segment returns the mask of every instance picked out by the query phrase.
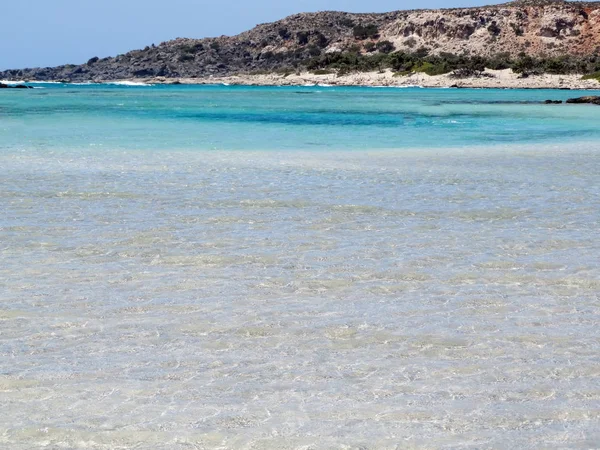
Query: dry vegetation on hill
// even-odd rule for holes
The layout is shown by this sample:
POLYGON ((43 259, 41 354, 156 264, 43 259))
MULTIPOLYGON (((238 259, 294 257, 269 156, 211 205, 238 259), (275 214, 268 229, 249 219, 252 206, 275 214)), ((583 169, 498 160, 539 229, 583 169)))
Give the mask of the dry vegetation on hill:
POLYGON ((203 78, 244 73, 285 72, 302 70, 348 72, 390 68, 401 73, 410 71, 436 74, 454 71, 464 75, 487 68, 510 68, 521 73, 583 73, 596 77, 600 69, 600 3, 574 3, 557 0, 521 0, 511 3, 485 7, 436 10, 399 11, 381 14, 355 14, 339 12, 326 12, 297 14, 273 23, 262 24, 237 36, 201 39, 177 39, 111 58, 92 58, 85 64, 43 68, 12 70, 0 74, 0 79, 23 79, 84 81, 163 77, 203 78))

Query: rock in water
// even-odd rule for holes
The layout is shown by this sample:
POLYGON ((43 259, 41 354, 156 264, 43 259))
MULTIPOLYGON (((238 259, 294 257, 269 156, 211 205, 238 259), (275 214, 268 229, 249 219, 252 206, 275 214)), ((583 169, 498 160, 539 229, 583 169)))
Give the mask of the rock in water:
POLYGON ((561 104, 564 102, 561 100, 547 100, 543 103, 548 104, 561 104))
POLYGON ((582 97, 575 98, 569 99, 565 102, 567 103, 572 104, 591 104, 600 105, 600 96, 584 96, 582 97))
POLYGON ((33 89, 33 87, 25 85, 8 85, 1 83, 0 84, 0 89, 33 89))

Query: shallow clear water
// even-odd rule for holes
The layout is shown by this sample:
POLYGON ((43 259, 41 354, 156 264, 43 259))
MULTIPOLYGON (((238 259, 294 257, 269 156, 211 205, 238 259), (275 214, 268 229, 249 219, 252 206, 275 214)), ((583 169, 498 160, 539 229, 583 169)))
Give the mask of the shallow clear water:
MULTIPOLYGON (((128 135, 128 122, 105 110, 42 114, 18 105, 36 101, 11 94, 0 99, 2 137, 0 156, 0 426, 0 446, 13 449, 49 448, 148 449, 223 448, 245 449, 322 448, 597 448, 600 444, 600 246, 598 236, 600 201, 600 143, 593 134, 573 142, 547 143, 555 128, 586 127, 594 108, 554 109, 566 115, 564 123, 550 115, 535 142, 477 146, 465 135, 460 149, 457 134, 446 129, 447 147, 333 152, 342 137, 354 149, 392 146, 375 139, 379 125, 305 124, 301 126, 212 121, 220 131, 245 127, 271 151, 252 151, 253 140, 238 139, 240 151, 186 148, 184 130, 178 142, 175 118, 130 118, 140 135, 128 135), (265 137, 277 128, 287 145, 279 149, 265 137), (301 144, 316 136, 327 144, 314 148, 301 144), (295 143, 284 137, 303 136, 295 143)), ((358 90, 371 104, 403 108, 402 91, 358 90)), ((486 104, 492 117, 476 119, 487 129, 502 129, 496 116, 509 106, 486 104)), ((169 94, 168 88, 122 90, 129 97, 169 94)), ((95 88, 78 100, 107 99, 115 90, 95 88)), ((341 111, 367 100, 330 100, 341 111)), ((265 108, 286 104, 270 89, 256 89, 274 97, 265 108)), ((522 92, 489 92, 490 98, 514 98, 522 92)), ((424 91, 423 103, 451 91, 424 91)), ((219 135, 224 149, 234 144, 233 136, 219 135)), ((216 88, 234 97, 247 90, 216 88)), ((486 98, 484 91, 469 91, 462 96, 486 98)), ((430 125, 422 140, 440 131, 430 125)), ((194 139, 209 128, 199 123, 194 139)), ((416 129, 406 127, 406 136, 417 136, 416 129)))
POLYGON ((496 90, 366 88, 175 86, 142 87, 46 85, 41 89, 4 92, 0 98, 0 147, 6 147, 131 149, 217 149, 292 150, 309 149, 322 150, 421 148, 510 143, 563 142, 585 139, 600 139, 600 108, 588 105, 541 105, 545 99, 565 99, 582 95, 600 95, 600 91, 496 90))

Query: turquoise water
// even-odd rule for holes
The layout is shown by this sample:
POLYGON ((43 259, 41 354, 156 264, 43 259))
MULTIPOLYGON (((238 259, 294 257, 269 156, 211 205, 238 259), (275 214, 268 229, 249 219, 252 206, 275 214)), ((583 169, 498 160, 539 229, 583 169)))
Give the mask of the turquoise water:
POLYGON ((566 142, 600 138, 600 109, 592 106, 541 105, 545 99, 565 99, 595 92, 527 90, 489 90, 293 87, 162 86, 147 87, 46 85, 41 90, 4 92, 0 97, 0 147, 85 148, 89 147, 157 149, 229 149, 280 150, 318 149, 413 148, 547 142, 566 142))
POLYGON ((577 92, 324 88, 143 87, 52 86, 31 91, 0 92, 0 449, 193 449, 531 449, 598 448, 600 441, 600 164, 599 107, 521 103, 575 96, 577 92))

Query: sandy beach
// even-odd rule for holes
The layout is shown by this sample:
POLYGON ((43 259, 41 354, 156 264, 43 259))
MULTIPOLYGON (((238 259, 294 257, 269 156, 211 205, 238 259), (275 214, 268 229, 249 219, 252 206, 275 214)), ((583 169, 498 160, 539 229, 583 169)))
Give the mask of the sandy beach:
POLYGON ((348 86, 374 86, 404 87, 415 86, 434 88, 456 87, 465 88, 535 89, 600 89, 600 84, 595 80, 583 80, 581 74, 563 75, 544 74, 540 75, 531 75, 525 78, 509 69, 503 70, 494 70, 486 69, 482 76, 456 79, 449 74, 432 76, 422 73, 414 73, 407 75, 398 75, 390 70, 375 72, 351 73, 339 76, 335 73, 318 75, 309 72, 295 73, 287 75, 274 73, 253 75, 249 74, 220 77, 198 78, 169 78, 159 77, 143 80, 149 84, 219 84, 269 86, 292 86, 315 85, 348 86))

